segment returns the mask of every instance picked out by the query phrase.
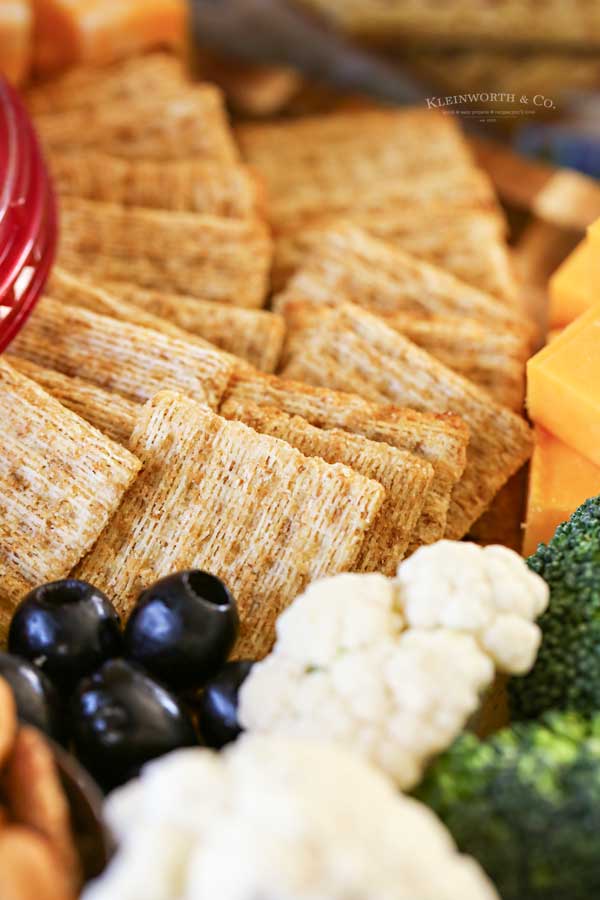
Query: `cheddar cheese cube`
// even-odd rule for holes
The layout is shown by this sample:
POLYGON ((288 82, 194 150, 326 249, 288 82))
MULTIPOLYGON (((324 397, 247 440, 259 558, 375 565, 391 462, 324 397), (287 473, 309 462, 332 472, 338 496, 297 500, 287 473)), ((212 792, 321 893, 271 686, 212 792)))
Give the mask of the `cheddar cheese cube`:
POLYGON ((3 0, 0 4, 0 73, 13 83, 18 84, 23 81, 28 72, 31 58, 33 15, 30 0, 3 0))
POLYGON ((527 365, 527 405, 530 416, 535 423, 541 425, 573 449, 595 464, 600 465, 600 304, 596 304, 569 326, 548 345, 530 359, 527 365))
POLYGON ((523 553, 526 557, 534 552, 540 542, 547 543, 553 536, 557 526, 568 519, 573 512, 587 499, 600 493, 600 468, 587 460, 538 425, 536 429, 536 443, 530 466, 529 489, 523 553))
MULTIPOLYGON (((580 243, 555 272, 549 282, 549 326, 554 329, 568 324, 592 306, 595 302, 600 301, 600 277, 594 281, 592 273, 592 258, 594 251, 591 241, 587 239, 580 243)), ((600 253, 600 248, 596 252, 600 253)))
POLYGON ((50 73, 76 63, 99 65, 154 47, 180 45, 184 40, 186 21, 186 0, 33 0, 35 12, 35 69, 43 73, 50 73))
POLYGON ((600 218, 588 228, 587 242, 590 247, 590 271, 593 284, 596 290, 600 290, 600 218))

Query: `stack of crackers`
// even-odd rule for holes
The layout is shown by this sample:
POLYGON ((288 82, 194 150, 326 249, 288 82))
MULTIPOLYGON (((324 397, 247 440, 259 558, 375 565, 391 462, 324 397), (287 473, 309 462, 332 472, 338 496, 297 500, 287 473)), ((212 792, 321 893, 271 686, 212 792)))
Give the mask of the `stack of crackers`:
POLYGON ((9 900, 73 900, 78 896, 81 883, 81 866, 73 836, 68 802, 62 787, 52 752, 43 735, 34 728, 18 725, 14 699, 8 684, 0 678, 0 896, 9 900))
POLYGON ((223 577, 237 597, 243 623, 238 653, 260 657, 270 648, 276 616, 313 578, 344 571, 393 573, 401 558, 423 544, 466 535, 531 452, 531 432, 521 415, 525 363, 533 328, 522 313, 504 237, 505 223, 488 180, 476 167, 460 132, 450 120, 422 110, 367 110, 231 129, 217 88, 188 80, 177 60, 153 54, 99 71, 75 70, 57 81, 31 90, 28 98, 61 198, 61 239, 58 259, 44 297, 0 365, 0 400, 8 426, 0 436, 0 609, 5 618, 28 586, 72 573, 98 585, 126 616, 142 587, 172 570, 199 566, 223 577))

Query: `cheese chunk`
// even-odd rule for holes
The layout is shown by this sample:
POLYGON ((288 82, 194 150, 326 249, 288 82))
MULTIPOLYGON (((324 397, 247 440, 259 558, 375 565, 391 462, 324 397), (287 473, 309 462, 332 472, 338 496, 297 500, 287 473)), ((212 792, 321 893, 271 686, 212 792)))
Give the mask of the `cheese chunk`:
POLYGON ((590 273, 594 287, 600 294, 600 218, 596 222, 589 226, 587 236, 587 242, 590 247, 590 273))
POLYGON ((595 251, 600 257, 600 244, 596 250, 589 238, 580 243, 555 272, 550 280, 549 287, 550 300, 549 307, 549 324, 552 329, 567 325, 592 306, 595 302, 600 301, 600 272, 598 278, 593 278, 592 258, 595 251))
POLYGON ((42 73, 53 72, 75 63, 105 64, 126 56, 158 46, 172 46, 182 44, 185 35, 186 12, 186 0, 33 0, 36 18, 35 29, 35 68, 42 73))
POLYGON ((568 327, 528 362, 527 406, 530 416, 535 423, 542 425, 569 446, 591 461, 600 466, 600 304, 596 304, 568 327))
POLYGON ((587 499, 600 493, 600 467, 594 465, 538 425, 536 429, 536 441, 530 467, 529 491, 523 555, 527 556, 535 552, 540 542, 547 543, 553 536, 557 526, 568 519, 573 512, 587 499))
POLYGON ((25 78, 29 68, 31 52, 32 26, 33 19, 31 5, 29 0, 4 0, 0 5, 0 73, 13 83, 18 84, 25 78))

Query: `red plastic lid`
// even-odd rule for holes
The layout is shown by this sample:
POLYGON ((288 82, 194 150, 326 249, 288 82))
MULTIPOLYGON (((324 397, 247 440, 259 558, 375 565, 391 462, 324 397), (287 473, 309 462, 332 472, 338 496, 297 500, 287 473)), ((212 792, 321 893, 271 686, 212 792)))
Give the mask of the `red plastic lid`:
POLYGON ((50 180, 37 139, 27 113, 15 90, 0 78, 0 352, 4 350, 20 329, 37 301, 46 281, 55 253, 57 237, 57 216, 55 199, 50 180))

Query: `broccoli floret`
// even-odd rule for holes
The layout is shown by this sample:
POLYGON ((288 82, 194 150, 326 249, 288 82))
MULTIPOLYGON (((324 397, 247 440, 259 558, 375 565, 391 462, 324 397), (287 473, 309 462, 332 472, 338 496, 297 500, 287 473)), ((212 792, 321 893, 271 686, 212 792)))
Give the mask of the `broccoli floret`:
POLYGON ((535 554, 529 558, 528 565, 545 579, 550 589, 550 605, 538 622, 543 632, 543 640, 534 669, 525 677, 512 679, 509 685, 512 719, 534 718, 551 709, 572 709, 588 715, 600 710, 600 496, 587 501, 559 528, 548 545, 541 544, 535 554))
POLYGON ((430 770, 416 795, 437 813, 452 833, 461 851, 476 857, 494 882, 503 900, 589 900, 600 895, 600 715, 590 719, 569 712, 548 714, 538 721, 519 723, 482 742, 471 734, 463 735, 430 770))

